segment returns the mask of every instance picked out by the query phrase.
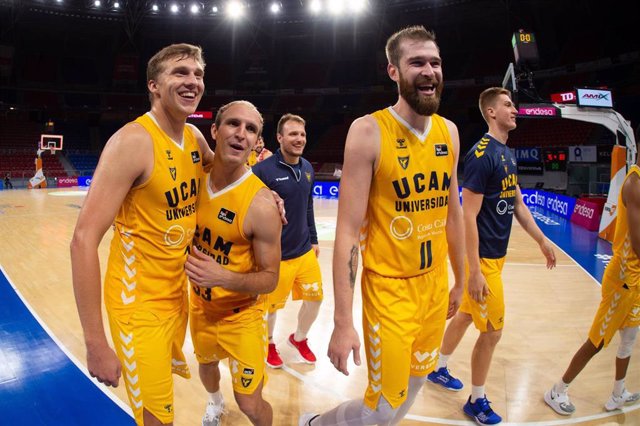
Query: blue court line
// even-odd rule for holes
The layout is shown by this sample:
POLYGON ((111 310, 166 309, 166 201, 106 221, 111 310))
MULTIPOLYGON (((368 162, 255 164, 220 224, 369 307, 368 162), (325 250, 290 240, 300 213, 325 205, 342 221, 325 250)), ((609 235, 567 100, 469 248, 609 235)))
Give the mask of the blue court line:
POLYGON ((612 253, 611 243, 599 238, 597 231, 590 231, 580 226, 573 224, 568 220, 562 217, 543 209, 537 207, 530 208, 536 220, 536 222, 547 237, 562 250, 599 283, 601 283, 605 267, 608 263, 611 257, 612 253))
MULTIPOLYGON (((116 398, 105 394, 88 376, 86 372, 67 350, 60 344, 46 328, 9 280, 4 270, 0 266, 0 425, 28 425, 32 426, 47 425, 83 426, 90 425, 131 425, 135 424, 125 405, 116 398)), ((73 311, 68 315, 76 315, 73 311)))

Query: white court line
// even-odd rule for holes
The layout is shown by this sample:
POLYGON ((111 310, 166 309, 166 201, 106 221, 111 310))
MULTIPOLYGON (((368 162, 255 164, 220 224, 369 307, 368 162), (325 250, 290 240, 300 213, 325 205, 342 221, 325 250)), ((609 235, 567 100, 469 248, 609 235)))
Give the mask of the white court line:
POLYGON ((0 273, 2 273, 27 309, 49 336, 56 344, 84 375, 94 383, 98 389, 99 389, 117 405, 131 417, 133 418, 133 414, 130 407, 122 401, 109 390, 107 386, 98 382, 95 378, 91 377, 85 366, 66 348, 62 342, 58 340, 42 319, 38 315, 23 296, 11 280, 9 276, 0 264, 0 273))
POLYGON ((311 386, 324 393, 329 394, 339 399, 346 401, 350 399, 344 395, 338 392, 333 389, 326 388, 315 382, 312 378, 300 373, 293 369, 283 364, 282 370, 286 372, 301 381, 302 381, 305 386, 311 386))

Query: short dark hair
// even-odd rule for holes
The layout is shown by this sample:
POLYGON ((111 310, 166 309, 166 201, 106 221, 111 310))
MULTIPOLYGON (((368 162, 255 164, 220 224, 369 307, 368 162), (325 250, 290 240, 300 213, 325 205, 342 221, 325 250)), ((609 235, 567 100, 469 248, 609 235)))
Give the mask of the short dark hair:
POLYGON ((397 67, 401 58, 402 54, 400 46, 401 42, 406 39, 420 41, 433 41, 437 46, 435 33, 426 29, 423 25, 419 25, 407 27, 391 35, 388 39, 386 44, 385 51, 388 62, 397 67))

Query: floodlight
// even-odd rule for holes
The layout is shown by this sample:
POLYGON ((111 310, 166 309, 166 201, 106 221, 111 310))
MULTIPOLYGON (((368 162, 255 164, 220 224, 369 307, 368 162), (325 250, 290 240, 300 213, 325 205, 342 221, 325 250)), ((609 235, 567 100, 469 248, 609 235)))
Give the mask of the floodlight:
POLYGON ((96 7, 100 7, 101 5, 101 1, 99 0, 95 0, 94 2, 94 6, 96 7))
POLYGON ((157 4, 153 4, 151 8, 153 12, 157 12, 159 9, 158 5, 157 4))
POLYGON ((239 18, 240 17, 244 14, 244 6, 240 1, 236 0, 230 0, 227 4, 227 14, 230 18, 235 19, 239 18))
POLYGON ((195 4, 192 4, 190 7, 190 12, 193 14, 197 14, 199 11, 199 6, 195 4))
POLYGON ((322 4, 320 0, 312 0, 310 3, 309 7, 311 12, 315 14, 321 12, 322 8, 322 4))
POLYGON ((174 3, 170 6, 170 10, 172 13, 176 13, 180 10, 179 9, 178 5, 174 3))
POLYGON ((343 0, 328 0, 327 5, 329 12, 335 15, 338 15, 342 13, 344 8, 344 4, 343 0))
POLYGON ((282 6, 281 3, 277 2, 272 2, 270 6, 270 9, 271 13, 276 14, 278 14, 281 10, 282 6))

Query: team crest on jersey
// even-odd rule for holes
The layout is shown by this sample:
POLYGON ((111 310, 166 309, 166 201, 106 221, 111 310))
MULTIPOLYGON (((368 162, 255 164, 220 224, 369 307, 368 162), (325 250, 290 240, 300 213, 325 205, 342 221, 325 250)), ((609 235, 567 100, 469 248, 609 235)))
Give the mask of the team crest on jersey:
POLYGON ((219 219, 229 224, 232 224, 235 218, 236 214, 237 213, 228 210, 224 208, 221 208, 218 215, 218 219, 219 219))
POLYGON ((192 162, 195 164, 200 162, 200 155, 198 151, 193 151, 191 152, 192 162))
POLYGON ((171 150, 166 150, 167 158, 169 160, 173 160, 172 154, 171 150))
POLYGON ((311 182, 311 173, 309 172, 305 172, 305 176, 306 176, 308 182, 311 182))
POLYGON ((407 157, 397 157, 398 159, 398 161, 401 167, 405 170, 407 169, 409 162, 409 156, 405 156, 407 157))
POLYGON ((246 378, 242 377, 241 380, 242 386, 246 388, 251 384, 252 380, 252 378, 246 378))
POLYGON ((407 149, 407 147, 405 139, 400 139, 400 138, 396 140, 396 148, 399 149, 407 149))
POLYGON ((176 180, 176 168, 174 167, 169 167, 169 169, 171 176, 174 181, 176 180))
POLYGON ((506 162, 506 160, 503 154, 501 154, 501 160, 502 162, 506 162))
POLYGON ((445 144, 436 144, 435 147, 435 155, 439 157, 440 156, 447 156, 448 154, 448 146, 445 144))

